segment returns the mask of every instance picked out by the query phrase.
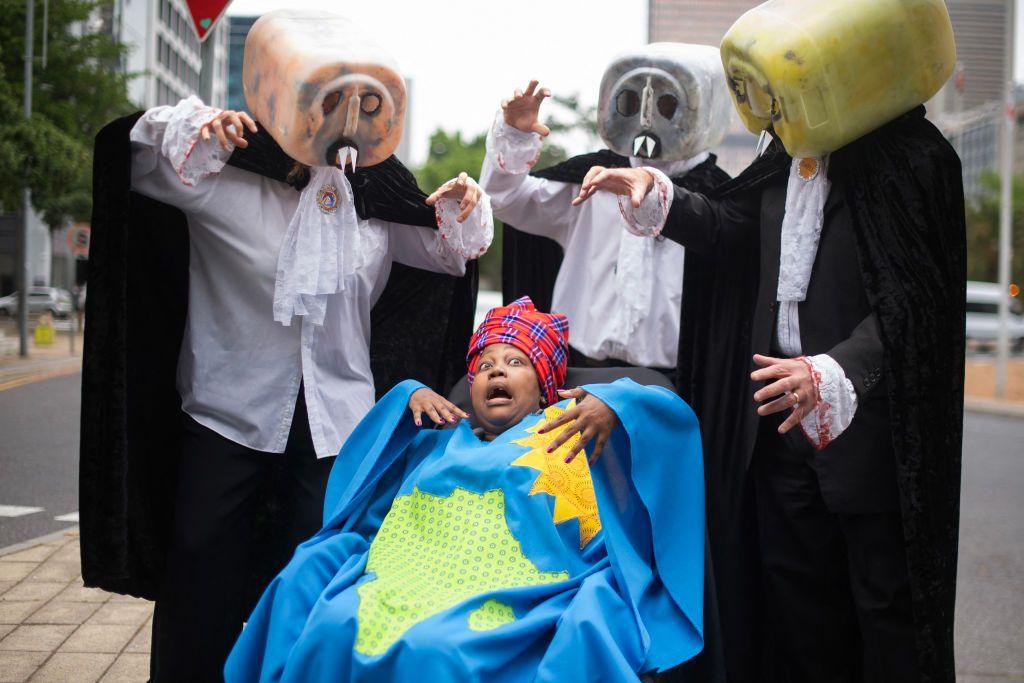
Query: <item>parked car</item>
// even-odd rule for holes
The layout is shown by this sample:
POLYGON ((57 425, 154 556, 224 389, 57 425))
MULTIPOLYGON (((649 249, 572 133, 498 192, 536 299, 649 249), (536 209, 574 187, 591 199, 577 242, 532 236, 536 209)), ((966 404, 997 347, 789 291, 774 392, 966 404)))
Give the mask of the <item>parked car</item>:
POLYGON ((976 347, 993 348, 997 342, 999 331, 999 303, 1001 294, 1009 299, 1010 311, 1008 331, 1011 348, 1024 351, 1024 302, 1019 298, 1011 297, 996 283, 968 281, 966 293, 966 334, 969 344, 976 347))
MULTIPOLYGON (((65 318, 69 316, 73 309, 70 293, 65 290, 51 287, 34 287, 29 290, 28 299, 29 315, 36 315, 47 312, 56 318, 65 318)), ((14 292, 9 295, 0 298, 0 315, 12 317, 18 315, 18 292, 14 292)))

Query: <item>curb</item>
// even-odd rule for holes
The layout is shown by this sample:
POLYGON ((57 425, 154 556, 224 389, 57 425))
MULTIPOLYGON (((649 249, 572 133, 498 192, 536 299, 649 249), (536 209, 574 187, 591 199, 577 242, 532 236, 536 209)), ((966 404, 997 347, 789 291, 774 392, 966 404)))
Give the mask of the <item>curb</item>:
POLYGON ((965 397, 964 402, 964 408, 965 412, 977 413, 998 416, 1024 419, 1024 402, 1010 401, 976 397, 965 397))
POLYGON ((70 375, 82 371, 82 360, 78 358, 64 360, 57 362, 46 363, 34 368, 26 368, 24 372, 12 371, 5 372, 0 369, 0 392, 41 381, 70 375))
POLYGON ((0 558, 5 556, 40 545, 65 538, 69 534, 78 535, 80 530, 80 526, 76 525, 66 529, 41 536, 36 538, 10 545, 0 549, 0 558))

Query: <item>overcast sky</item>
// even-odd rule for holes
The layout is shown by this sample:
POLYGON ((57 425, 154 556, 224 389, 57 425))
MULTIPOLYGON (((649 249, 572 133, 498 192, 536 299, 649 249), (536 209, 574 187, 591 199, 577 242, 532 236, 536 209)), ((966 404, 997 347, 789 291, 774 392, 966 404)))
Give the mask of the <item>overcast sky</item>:
MULTIPOLYGON (((228 14, 257 15, 276 8, 293 7, 328 10, 343 14, 376 35, 376 40, 393 54, 406 77, 412 81, 411 126, 406 131, 412 143, 410 163, 418 164, 425 158, 427 138, 438 126, 471 134, 487 129, 501 100, 533 77, 560 94, 579 93, 588 105, 596 101, 600 78, 607 63, 617 52, 644 44, 647 33, 647 0, 518 0, 514 2, 487 0, 362 0, 234 0, 228 14)), ((1024 33, 1024 0, 1017 0, 1018 44, 1024 33)), ((1017 45, 1015 70, 1018 82, 1024 72, 1024 49, 1017 45)))

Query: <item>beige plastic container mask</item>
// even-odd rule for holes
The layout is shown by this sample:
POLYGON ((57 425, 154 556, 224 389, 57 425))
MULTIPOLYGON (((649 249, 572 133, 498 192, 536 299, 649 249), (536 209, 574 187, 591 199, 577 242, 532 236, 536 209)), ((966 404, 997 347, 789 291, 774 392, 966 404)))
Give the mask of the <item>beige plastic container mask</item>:
POLYGON ((788 153, 795 157, 815 156, 835 151, 931 98, 952 74, 956 59, 952 27, 943 0, 770 0, 742 15, 725 35, 720 50, 735 105, 747 128, 756 134, 773 124, 788 153))
POLYGON ((406 86, 393 60, 383 49, 367 40, 365 33, 344 17, 330 13, 295 10, 280 10, 264 14, 252 27, 246 40, 243 64, 243 87, 249 109, 259 123, 265 127, 285 152, 298 161, 311 166, 337 165, 337 151, 345 146, 357 149, 359 166, 372 166, 388 158, 398 146, 403 132, 406 103, 406 86))

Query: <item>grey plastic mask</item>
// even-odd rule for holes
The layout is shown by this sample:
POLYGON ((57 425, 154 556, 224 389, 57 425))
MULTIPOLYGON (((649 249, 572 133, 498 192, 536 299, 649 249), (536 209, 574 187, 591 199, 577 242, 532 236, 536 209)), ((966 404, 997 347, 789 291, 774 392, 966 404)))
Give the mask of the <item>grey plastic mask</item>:
POLYGON ((717 145, 726 135, 732 113, 732 105, 718 49, 709 46, 678 43, 654 43, 620 55, 608 67, 602 79, 599 98, 598 131, 609 148, 618 154, 663 161, 675 161, 688 159, 717 145))

